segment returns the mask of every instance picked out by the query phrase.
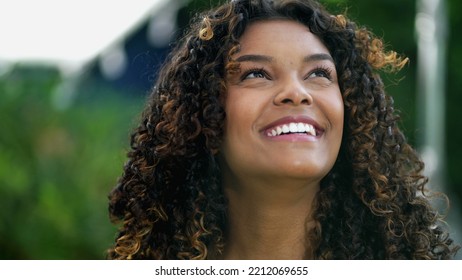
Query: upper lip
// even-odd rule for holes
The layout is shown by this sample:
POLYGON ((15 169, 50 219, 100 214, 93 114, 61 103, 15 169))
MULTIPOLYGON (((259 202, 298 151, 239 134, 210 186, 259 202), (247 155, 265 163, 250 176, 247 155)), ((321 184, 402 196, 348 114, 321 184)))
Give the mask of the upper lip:
POLYGON ((301 115, 299 116, 289 116, 283 117, 265 126, 261 131, 264 132, 275 127, 291 123, 303 123, 312 125, 318 133, 319 134, 325 130, 312 118, 308 116, 301 115))

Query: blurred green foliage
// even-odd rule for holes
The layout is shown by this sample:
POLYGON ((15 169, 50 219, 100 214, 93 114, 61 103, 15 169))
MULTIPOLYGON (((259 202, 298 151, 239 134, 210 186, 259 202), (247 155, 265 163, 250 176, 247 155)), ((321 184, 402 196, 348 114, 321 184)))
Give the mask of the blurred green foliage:
POLYGON ((111 92, 90 92, 80 93, 72 106, 64 111, 56 109, 52 102, 55 92, 62 80, 57 71, 52 69, 18 67, 0 78, 0 259, 105 259, 105 251, 112 242, 115 232, 109 221, 107 213, 107 194, 114 185, 123 164, 130 126, 140 108, 141 100, 111 92))
MULTIPOLYGON (((107 212, 107 195, 114 185, 122 170, 130 132, 143 105, 143 94, 129 94, 102 87, 85 86, 86 81, 74 88, 76 94, 71 106, 64 110, 55 105, 56 94, 65 81, 57 70, 43 67, 17 67, 0 77, 0 259, 103 259, 107 248, 112 244, 116 231, 115 226, 110 223, 107 212)), ((385 76, 386 89, 394 98, 402 116, 402 128, 412 143, 416 143, 420 132, 416 124, 416 50, 414 28, 416 5, 415 0, 325 0, 326 5, 335 13, 347 12, 350 18, 367 27, 384 40, 389 47, 410 58, 411 64, 396 75, 385 76)), ((462 1, 449 0, 450 28, 447 80, 447 120, 448 178, 450 191, 462 198, 462 176, 461 167, 462 149, 458 146, 462 139, 459 104, 462 104, 462 94, 458 94, 462 86, 462 40, 457 29, 462 23, 462 1)), ((184 15, 190 16, 214 3, 225 0, 191 0, 184 15)))

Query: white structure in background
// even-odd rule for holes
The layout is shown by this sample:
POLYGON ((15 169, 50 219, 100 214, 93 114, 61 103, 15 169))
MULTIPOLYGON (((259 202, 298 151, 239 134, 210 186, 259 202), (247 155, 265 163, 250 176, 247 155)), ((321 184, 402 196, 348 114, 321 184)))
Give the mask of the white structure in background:
MULTIPOLYGON (((418 67, 417 72, 418 108, 418 127, 424 132, 420 135, 419 144, 421 148, 421 153, 426 166, 425 172, 430 179, 430 186, 437 191, 449 191, 445 189, 446 179, 446 173, 445 122, 446 93, 445 82, 446 71, 447 29, 448 23, 446 5, 444 0, 417 0, 416 30, 418 43, 418 67)), ((452 201, 450 214, 448 218, 453 238, 460 243, 461 234, 460 230, 461 228, 458 205, 452 196, 452 201)))
MULTIPOLYGON (((147 41, 154 47, 165 47, 172 41, 176 28, 176 18, 178 10, 188 1, 178 0, 170 0, 169 2, 164 4, 161 9, 157 12, 150 14, 148 19, 144 18, 145 22, 148 22, 148 28, 146 36, 147 41)), ((99 67, 103 75, 108 79, 116 79, 122 76, 129 62, 123 47, 123 42, 114 42, 113 44, 102 52, 98 61, 99 63, 99 67)))
POLYGON ((0 63, 29 63, 58 65, 64 72, 72 72, 81 67, 96 57, 112 44, 142 23, 166 4, 169 0, 138 0, 134 1, 88 0, 1 0, 0 5, 0 63))
POLYGON ((0 75, 6 73, 13 64, 51 65, 59 68, 64 77, 64 81, 56 90, 54 103, 58 109, 64 109, 71 104, 75 94, 74 87, 81 71, 92 61, 97 60, 102 73, 109 79, 115 79, 121 76, 128 62, 123 46, 125 36, 147 22, 150 22, 148 34, 149 40, 158 44, 164 43, 173 35, 176 21, 176 11, 190 0, 147 0, 125 1, 97 0, 0 0, 0 75))

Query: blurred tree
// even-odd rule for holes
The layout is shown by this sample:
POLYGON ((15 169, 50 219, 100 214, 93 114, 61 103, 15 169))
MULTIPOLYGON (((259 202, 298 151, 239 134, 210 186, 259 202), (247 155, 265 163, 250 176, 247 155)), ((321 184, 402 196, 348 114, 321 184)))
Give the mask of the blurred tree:
POLYGON ((462 203, 462 172, 460 171, 462 168, 462 149, 459 145, 462 141, 462 129, 461 112, 459 106, 462 102, 462 37, 457 35, 461 33, 459 29, 462 24, 462 2, 455 0, 448 0, 449 24, 449 45, 447 52, 448 56, 447 60, 448 64, 447 70, 446 91, 446 98, 447 106, 446 117, 447 161, 447 169, 449 187, 454 193, 458 195, 459 203, 462 203))
POLYGON ((124 97, 120 94, 104 92, 92 92, 82 93, 72 107, 65 111, 58 111, 52 105, 52 96, 61 80, 58 71, 51 69, 18 67, 0 79, 0 131, 0 232, 0 258, 7 259, 101 259, 105 257, 105 249, 111 245, 115 230, 109 221, 107 213, 107 194, 114 184, 121 171, 124 159, 124 149, 127 145, 130 122, 134 117, 134 113, 140 110, 140 99, 124 97), (85 102, 80 101, 86 96, 85 102))

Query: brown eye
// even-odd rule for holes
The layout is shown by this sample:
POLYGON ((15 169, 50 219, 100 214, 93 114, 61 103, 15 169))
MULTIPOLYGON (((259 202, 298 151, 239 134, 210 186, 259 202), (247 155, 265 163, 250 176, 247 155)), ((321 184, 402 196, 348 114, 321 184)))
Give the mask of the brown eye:
POLYGON ((331 74, 332 70, 328 68, 324 68, 320 67, 321 68, 317 68, 311 72, 310 73, 308 76, 308 78, 325 78, 329 80, 332 80, 332 76, 331 74))
POLYGON ((252 69, 245 72, 242 77, 242 80, 249 79, 267 78, 269 77, 263 69, 252 69))

